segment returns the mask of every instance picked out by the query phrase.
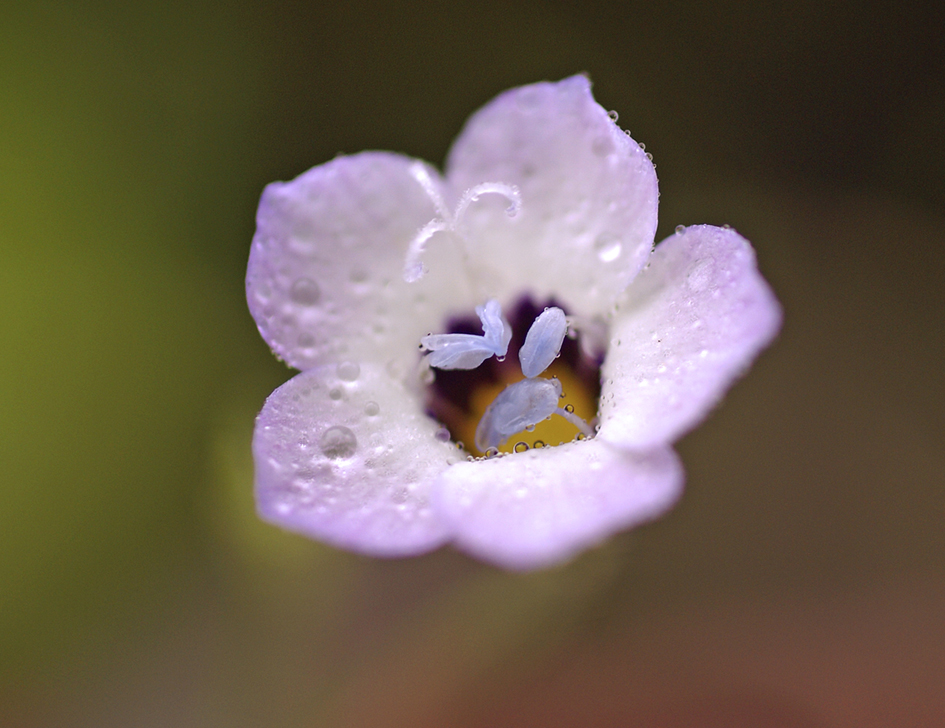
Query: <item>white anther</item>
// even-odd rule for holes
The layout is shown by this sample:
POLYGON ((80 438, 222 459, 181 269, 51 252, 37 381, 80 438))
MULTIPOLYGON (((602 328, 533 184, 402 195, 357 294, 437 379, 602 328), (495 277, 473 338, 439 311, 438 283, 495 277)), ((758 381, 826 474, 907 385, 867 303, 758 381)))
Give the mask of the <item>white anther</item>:
POLYGON ((484 452, 491 447, 499 447, 513 435, 546 419, 558 410, 557 404, 562 392, 561 383, 556 379, 535 378, 522 380, 506 387, 487 408, 477 427, 475 439, 476 447, 484 452))
POLYGON ((546 369, 558 355, 568 329, 568 324, 564 313, 560 308, 552 307, 547 309, 535 319, 528 332, 524 343, 519 352, 519 359, 523 373, 527 378, 535 377, 546 369))
POLYGON ((475 310, 482 324, 484 333, 484 339, 491 345, 496 356, 502 357, 506 355, 512 334, 511 326, 502 313, 501 307, 496 299, 491 299, 483 306, 477 306, 475 310))
POLYGON ((427 335, 420 340, 423 347, 432 352, 429 357, 429 366, 447 370, 461 369, 466 370, 475 368, 488 358, 494 355, 501 357, 506 355, 511 337, 511 327, 502 314, 501 307, 497 300, 491 299, 483 306, 477 306, 476 311, 482 323, 484 335, 464 334, 457 333, 451 334, 427 335))

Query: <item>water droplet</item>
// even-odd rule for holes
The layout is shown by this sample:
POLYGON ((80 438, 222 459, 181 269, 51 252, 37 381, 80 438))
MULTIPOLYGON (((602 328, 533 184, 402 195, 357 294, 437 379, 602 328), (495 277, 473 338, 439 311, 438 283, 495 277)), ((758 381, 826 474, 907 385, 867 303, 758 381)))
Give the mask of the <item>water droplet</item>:
POLYGON ((331 399, 336 401, 341 399, 343 394, 339 388, 332 388, 329 392, 329 396, 331 399))
POLYGON ((436 439, 441 442, 449 442, 451 438, 450 433, 446 428, 441 427, 436 431, 435 436, 436 439))
POLYGON ((292 285, 289 292, 290 299, 297 304, 305 306, 311 306, 318 302, 321 293, 318 285, 311 279, 304 277, 296 280, 292 285))
POLYGON ((350 458, 355 452, 357 448, 357 438, 352 430, 344 426, 334 426, 327 429, 323 434, 320 440, 320 449, 325 456, 330 459, 341 459, 350 458))
POLYGON ((513 452, 518 453, 525 452, 529 450, 529 445, 523 441, 518 441, 513 448, 513 452))
POLYGON ((342 362, 337 367, 337 374, 340 379, 351 382, 356 380, 360 374, 360 366, 354 362, 342 362))
POLYGON ((675 228, 675 234, 680 235, 684 233, 686 229, 686 225, 677 225, 675 228))
POLYGON ((494 447, 489 447, 485 452, 485 457, 488 458, 494 457, 498 455, 498 449, 494 447))
POLYGON ((506 360, 506 356, 497 356, 496 359, 500 363, 505 361, 506 360))
POLYGON ((380 408, 377 402, 372 401, 368 401, 365 405, 364 410, 365 414, 369 416, 376 416, 380 413, 380 408))
POLYGON ((564 407, 565 411, 569 413, 573 413, 574 411, 574 406, 571 404, 569 404, 564 407))
POLYGON ((298 342, 299 346, 307 348, 313 346, 315 342, 315 337, 311 333, 307 332, 301 332, 298 337, 298 342))
POLYGON ((530 424, 525 427, 525 430, 529 432, 533 432, 535 429, 536 425, 534 424, 530 424))
POLYGON ((618 120, 619 116, 618 112, 614 110, 611 110, 607 112, 609 117, 612 121, 616 123, 618 120))
POLYGON ((544 441, 540 440, 536 440, 533 444, 533 448, 538 449, 546 447, 546 445, 544 441))
POLYGON ((622 245, 618 237, 610 233, 602 233, 595 238, 594 247, 599 259, 603 262, 607 263, 615 261, 620 256, 622 249, 622 245))

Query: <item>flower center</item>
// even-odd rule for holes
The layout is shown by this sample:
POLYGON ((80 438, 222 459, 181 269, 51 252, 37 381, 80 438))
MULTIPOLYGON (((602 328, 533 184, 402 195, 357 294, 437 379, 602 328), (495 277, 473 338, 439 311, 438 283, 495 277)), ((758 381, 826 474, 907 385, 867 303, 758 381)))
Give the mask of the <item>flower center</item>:
POLYGON ((577 334, 569 333, 565 313, 551 302, 548 307, 538 307, 529 299, 524 299, 512 310, 511 325, 500 314, 491 320, 487 314, 498 311, 498 304, 492 301, 477 310, 482 326, 470 318, 453 320, 447 328, 451 333, 424 337, 421 345, 432 352, 427 356, 435 376, 429 390, 428 413, 446 426, 453 441, 460 443, 473 455, 480 456, 503 452, 519 452, 534 447, 551 446, 592 435, 600 389, 599 372, 603 356, 583 353, 577 334), (437 366, 442 361, 465 363, 469 366, 437 366))

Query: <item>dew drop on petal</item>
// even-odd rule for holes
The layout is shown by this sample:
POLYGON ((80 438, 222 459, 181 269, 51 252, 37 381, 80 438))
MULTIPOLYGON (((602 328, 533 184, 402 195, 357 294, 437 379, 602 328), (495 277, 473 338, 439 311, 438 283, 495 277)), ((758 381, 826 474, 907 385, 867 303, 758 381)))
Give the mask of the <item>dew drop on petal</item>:
POLYGON ((343 395, 342 391, 338 388, 332 388, 329 392, 329 396, 331 399, 336 401, 341 399, 343 395))
POLYGON ((675 228, 675 234, 680 235, 684 233, 686 229, 686 225, 677 225, 675 228))
POLYGON ((380 411, 380 408, 377 402, 372 401, 368 401, 365 405, 364 410, 365 414, 372 417, 378 415, 380 411))
POLYGON ((435 436, 436 439, 441 442, 449 442, 451 436, 449 430, 445 428, 441 427, 436 431, 435 436))
POLYGON ((595 238, 594 247, 599 259, 603 262, 607 263, 615 261, 620 256, 622 249, 622 245, 618 237, 610 233, 602 233, 595 238))
POLYGON ((334 426, 327 429, 323 434, 319 444, 322 452, 328 459, 341 459, 350 458, 355 452, 357 448, 357 438, 352 430, 344 426, 334 426))
POLYGON ((310 306, 317 303, 320 297, 321 292, 317 283, 309 278, 304 277, 296 280, 291 286, 289 293, 290 299, 297 304, 304 306, 310 306))
POLYGON ((337 367, 337 376, 344 381, 352 382, 356 380, 360 374, 360 366, 354 362, 342 362, 337 367))
POLYGON ((617 122, 619 118, 619 116, 618 112, 614 110, 611 110, 607 112, 609 117, 613 122, 617 122))

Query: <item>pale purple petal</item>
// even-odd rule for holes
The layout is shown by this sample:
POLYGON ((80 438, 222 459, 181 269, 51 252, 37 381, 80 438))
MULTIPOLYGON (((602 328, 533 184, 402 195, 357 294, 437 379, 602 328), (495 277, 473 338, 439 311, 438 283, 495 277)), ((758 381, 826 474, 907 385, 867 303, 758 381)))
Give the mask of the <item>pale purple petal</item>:
POLYGON ((452 148, 447 163, 447 179, 455 196, 484 181, 502 182, 519 187, 522 207, 511 220, 506 214, 507 200, 497 195, 486 195, 468 207, 458 228, 467 236, 473 273, 488 284, 488 292, 506 301, 527 291, 539 300, 555 297, 572 312, 587 316, 607 313, 614 299, 643 267, 652 247, 657 221, 657 179, 653 165, 638 144, 628 137, 593 99, 588 79, 579 75, 556 83, 542 83, 506 91, 472 116, 452 148))
POLYGON ((454 530, 457 545, 471 554, 510 569, 525 570, 554 565, 616 532, 659 516, 675 502, 682 490, 683 472, 675 453, 666 448, 643 453, 623 452, 595 439, 455 465, 443 473, 433 493, 434 507, 454 530))
MULTIPOLYGON (((262 336, 278 356, 299 370, 343 359, 394 361, 404 370, 415 363, 420 336, 439 330, 449 312, 464 312, 480 301, 472 299, 462 269, 460 248, 441 234, 429 242, 422 262, 431 272, 415 284, 404 283, 402 272, 408 247, 419 230, 438 214, 432 199, 412 171, 418 161, 391 153, 369 152, 338 158, 308 171, 291 182, 269 184, 261 199, 247 273, 247 299, 262 336)), ((423 166, 432 185, 441 185, 437 171, 423 166)))
POLYGON ((670 442, 702 420, 733 382, 777 333, 781 319, 780 307, 756 266, 755 254, 749 243, 733 230, 704 225, 686 228, 658 245, 647 266, 621 300, 611 329, 609 350, 602 369, 601 422, 599 438, 630 449, 645 449, 670 442))
POLYGON ((419 405, 420 398, 388 375, 383 365, 344 363, 307 370, 293 378, 271 394, 257 419, 253 447, 256 470, 256 500, 260 515, 270 523, 352 550, 377 556, 398 556, 416 554, 437 547, 449 537, 446 528, 429 507, 429 485, 443 471, 462 457, 419 405))

